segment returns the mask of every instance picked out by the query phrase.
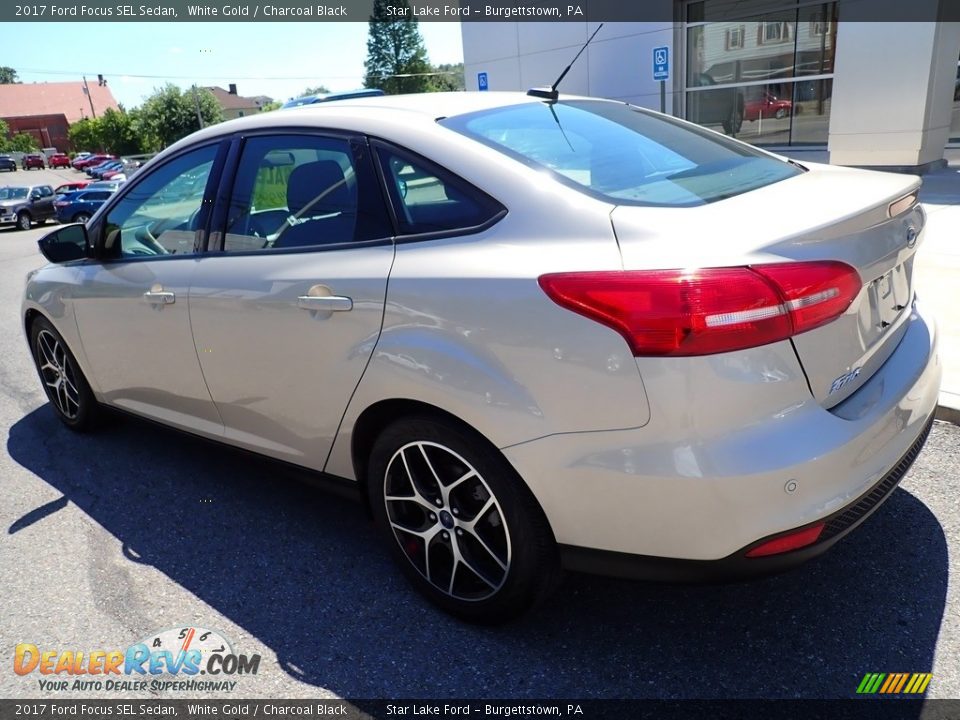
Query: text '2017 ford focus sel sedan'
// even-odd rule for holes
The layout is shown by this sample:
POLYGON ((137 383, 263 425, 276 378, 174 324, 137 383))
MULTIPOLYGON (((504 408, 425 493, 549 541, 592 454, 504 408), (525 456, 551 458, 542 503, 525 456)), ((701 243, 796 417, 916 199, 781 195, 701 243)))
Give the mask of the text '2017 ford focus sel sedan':
POLYGON ((425 596, 457 616, 486 623, 516 616, 550 591, 561 568, 655 578, 737 577, 778 570, 822 552, 865 518, 896 486, 920 450, 931 426, 940 380, 935 330, 916 300, 911 271, 925 221, 914 177, 791 162, 696 126, 619 102, 570 97, 555 100, 510 93, 458 93, 357 99, 241 119, 205 129, 160 153, 83 226, 65 226, 39 242, 50 264, 29 276, 22 308, 24 326, 44 388, 59 418, 75 431, 88 429, 104 405, 356 483, 402 570, 425 596))

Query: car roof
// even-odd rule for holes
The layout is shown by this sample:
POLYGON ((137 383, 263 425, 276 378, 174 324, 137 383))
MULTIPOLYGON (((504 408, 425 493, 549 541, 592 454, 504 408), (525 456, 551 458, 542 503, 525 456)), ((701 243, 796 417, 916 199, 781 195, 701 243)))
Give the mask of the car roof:
MULTIPOLYGON (((389 117, 402 120, 403 124, 435 125, 437 119, 501 107, 545 102, 542 98, 531 97, 521 92, 488 92, 470 91, 378 96, 337 100, 298 107, 295 113, 264 112, 220 123, 199 131, 173 144, 154 158, 153 162, 185 147, 236 132, 282 127, 296 117, 295 124, 373 133, 385 127, 385 120, 389 117)), ((561 95, 560 100, 588 100, 621 104, 621 101, 561 95)))

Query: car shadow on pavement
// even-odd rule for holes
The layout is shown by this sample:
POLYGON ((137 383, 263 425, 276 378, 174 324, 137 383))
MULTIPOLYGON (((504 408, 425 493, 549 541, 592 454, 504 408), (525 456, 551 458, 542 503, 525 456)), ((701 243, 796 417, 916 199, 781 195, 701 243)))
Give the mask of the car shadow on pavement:
MULTIPOLYGON (((349 698, 517 698, 732 698, 851 697, 866 672, 930 672, 945 603, 948 561, 944 532, 925 504, 900 489, 864 525, 821 558, 787 574, 743 584, 699 586, 661 585, 570 575, 546 605, 513 624, 497 628, 472 627, 452 619, 422 601, 394 567, 361 506, 296 481, 273 464, 134 419, 121 419, 99 434, 79 436, 63 428, 46 405, 19 420, 9 431, 8 454, 61 493, 124 544, 122 562, 148 563, 271 648, 290 676, 349 698)), ((33 509, 15 529, 46 521, 46 511, 33 509)))

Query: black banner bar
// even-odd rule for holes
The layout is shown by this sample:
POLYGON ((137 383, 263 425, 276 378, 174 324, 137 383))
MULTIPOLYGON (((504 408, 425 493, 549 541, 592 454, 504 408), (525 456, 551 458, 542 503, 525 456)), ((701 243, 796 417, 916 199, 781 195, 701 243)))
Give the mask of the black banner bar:
MULTIPOLYGON (((227 0, 65 0, 29 2, 5 0, 0 6, 0 22, 292 22, 369 21, 373 0, 227 0)), ((675 22, 677 5, 671 0, 410 0, 410 3, 392 2, 393 17, 414 17, 423 22, 495 22, 499 21, 572 22, 675 22)), ((839 16, 846 21, 918 22, 923 21, 960 21, 960 0, 839 0, 839 16)), ((738 17, 749 18, 768 12, 772 4, 761 0, 744 0, 727 9, 738 17)), ((785 0, 782 7, 792 7, 795 3, 785 0)))
POLYGON ((393 718, 407 720, 437 720, 541 718, 567 718, 573 720, 753 720, 960 720, 960 700, 931 700, 873 697, 848 700, 544 700, 409 700, 291 700, 233 699, 226 697, 218 699, 181 700, 140 699, 72 700, 50 699, 0 700, 0 719, 71 718, 75 720, 100 720, 122 718, 173 718, 180 720, 211 717, 226 720, 254 718, 308 718, 312 720, 383 720, 393 718))

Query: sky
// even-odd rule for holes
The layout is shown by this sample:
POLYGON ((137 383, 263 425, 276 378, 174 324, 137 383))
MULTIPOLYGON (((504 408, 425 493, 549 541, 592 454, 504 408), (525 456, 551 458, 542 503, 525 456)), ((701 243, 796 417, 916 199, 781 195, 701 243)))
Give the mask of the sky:
MULTIPOLYGON (((362 87, 368 24, 348 22, 282 23, 235 22, 225 23, 46 23, 17 23, 17 31, 6 33, 0 49, 0 66, 13 66, 22 82, 61 82, 81 79, 85 74, 88 82, 96 82, 97 74, 103 74, 116 100, 127 108, 137 107, 156 88, 170 82, 182 87, 235 84, 241 96, 267 95, 279 101, 298 96, 306 88, 322 84, 335 91, 362 87)), ((460 24, 456 22, 419 23, 431 64, 463 62, 460 24)))

